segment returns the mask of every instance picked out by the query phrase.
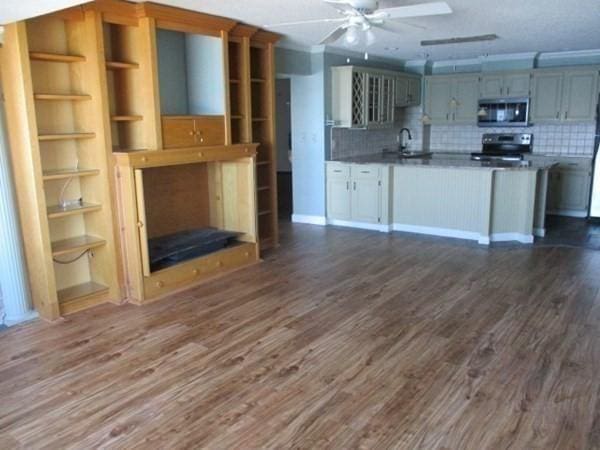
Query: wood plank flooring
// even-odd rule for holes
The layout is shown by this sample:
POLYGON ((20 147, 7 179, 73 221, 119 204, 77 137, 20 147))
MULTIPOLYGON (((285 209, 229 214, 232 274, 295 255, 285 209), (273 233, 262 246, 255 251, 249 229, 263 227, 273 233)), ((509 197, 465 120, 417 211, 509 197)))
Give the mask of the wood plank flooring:
POLYGON ((529 449, 600 449, 600 252, 580 248, 556 247, 483 248, 456 241, 303 225, 283 225, 281 248, 270 253, 262 264, 146 307, 108 305, 71 316, 58 325, 37 321, 0 333, 0 448, 126 448, 130 449, 179 448, 239 449, 264 448, 529 449))

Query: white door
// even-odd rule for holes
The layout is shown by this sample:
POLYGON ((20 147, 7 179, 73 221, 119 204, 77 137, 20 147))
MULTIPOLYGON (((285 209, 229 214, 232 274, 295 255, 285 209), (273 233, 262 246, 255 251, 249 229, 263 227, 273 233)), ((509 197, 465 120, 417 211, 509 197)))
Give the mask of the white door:
POLYGON ((352 183, 351 206, 352 219, 354 222, 371 223, 379 223, 380 219, 380 185, 379 168, 362 165, 353 165, 351 179, 352 183))

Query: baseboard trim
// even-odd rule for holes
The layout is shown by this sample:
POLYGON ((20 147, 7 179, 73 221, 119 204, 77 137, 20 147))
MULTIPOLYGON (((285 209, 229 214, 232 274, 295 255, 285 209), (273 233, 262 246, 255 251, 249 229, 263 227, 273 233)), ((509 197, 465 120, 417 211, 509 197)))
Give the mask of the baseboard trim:
POLYGON ((547 214, 552 215, 563 216, 577 218, 585 218, 588 216, 587 211, 575 210, 550 210, 552 211, 547 211, 547 214))
POLYGON ((334 219, 327 219, 327 223, 328 225, 348 227, 369 230, 382 232, 386 232, 386 233, 391 231, 391 226, 389 225, 368 223, 349 221, 334 219))
POLYGON ((534 241, 534 234, 512 233, 497 233, 490 235, 490 242, 499 242, 516 241, 525 244, 532 244, 534 241))
POLYGON ((323 226, 327 224, 327 219, 323 216, 306 215, 298 214, 292 214, 292 222, 297 223, 317 225, 323 226))
POLYGON ((533 231, 533 235, 536 237, 545 237, 546 233, 546 229, 544 228, 534 228, 533 231))
POLYGON ((454 238, 479 241, 483 238, 479 233, 460 230, 436 227, 432 227, 413 225, 394 223, 392 227, 393 231, 407 232, 412 233, 454 238))

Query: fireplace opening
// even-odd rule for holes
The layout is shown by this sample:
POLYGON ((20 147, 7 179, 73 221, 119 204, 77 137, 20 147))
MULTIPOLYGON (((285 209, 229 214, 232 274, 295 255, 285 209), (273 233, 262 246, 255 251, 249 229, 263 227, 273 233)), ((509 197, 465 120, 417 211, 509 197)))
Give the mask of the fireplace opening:
POLYGON ((138 185, 138 211, 145 220, 140 220, 145 225, 147 256, 147 267, 151 273, 237 245, 241 242, 254 242, 255 224, 250 208, 246 211, 239 208, 239 197, 247 194, 246 185, 239 173, 247 174, 247 165, 234 162, 208 162, 141 169, 136 170, 136 178, 138 185), (235 209, 230 205, 238 205, 235 209))

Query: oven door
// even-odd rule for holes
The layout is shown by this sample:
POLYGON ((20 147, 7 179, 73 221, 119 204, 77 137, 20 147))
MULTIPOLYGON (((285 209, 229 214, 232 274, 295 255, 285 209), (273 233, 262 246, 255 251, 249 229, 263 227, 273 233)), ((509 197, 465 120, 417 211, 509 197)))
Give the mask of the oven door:
POLYGON ((483 127, 523 127, 528 126, 529 102, 529 98, 520 98, 518 99, 502 99, 480 100, 477 114, 478 122, 478 126, 483 127))

